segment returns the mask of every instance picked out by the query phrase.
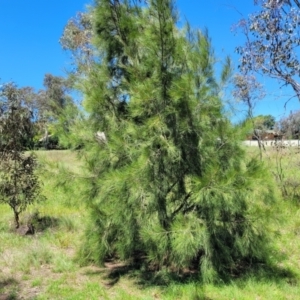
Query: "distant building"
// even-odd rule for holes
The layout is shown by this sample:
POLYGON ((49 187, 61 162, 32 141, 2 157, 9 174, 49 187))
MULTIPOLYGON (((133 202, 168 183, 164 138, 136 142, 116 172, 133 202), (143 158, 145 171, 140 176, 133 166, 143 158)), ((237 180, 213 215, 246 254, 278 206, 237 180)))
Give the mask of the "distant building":
POLYGON ((263 141, 268 141, 268 140, 272 141, 276 141, 284 139, 284 135, 281 133, 277 131, 273 130, 267 130, 255 129, 252 133, 247 136, 247 140, 257 140, 259 139, 263 141))

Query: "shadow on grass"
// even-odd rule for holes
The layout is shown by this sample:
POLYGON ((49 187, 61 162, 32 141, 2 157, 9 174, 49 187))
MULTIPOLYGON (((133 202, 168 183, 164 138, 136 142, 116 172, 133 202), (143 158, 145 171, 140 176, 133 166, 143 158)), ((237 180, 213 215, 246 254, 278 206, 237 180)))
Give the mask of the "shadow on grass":
MULTIPOLYGON (((76 230, 73 220, 67 217, 62 217, 58 218, 49 216, 41 216, 37 213, 36 213, 25 216, 20 225, 17 229, 14 227, 9 228, 9 232, 13 232, 23 236, 33 235, 37 233, 41 233, 49 229, 59 229, 70 231, 76 230)), ((1 226, 0 229, 1 232, 1 226)))
POLYGON ((280 267, 275 265, 267 264, 254 264, 254 265, 246 269, 242 272, 240 274, 225 278, 224 283, 235 281, 241 285, 249 279, 251 278, 252 281, 256 281, 262 283, 262 282, 271 283, 269 282, 276 283, 286 283, 292 286, 299 284, 299 278, 297 274, 291 270, 287 268, 280 267))
POLYGON ((83 273, 87 276, 99 276, 103 277, 103 279, 107 280, 106 285, 106 286, 111 287, 112 287, 124 276, 128 276, 132 277, 134 273, 139 272, 138 268, 135 267, 131 265, 125 265, 127 264, 111 261, 106 261, 104 268, 96 267, 89 268, 83 273))
MULTIPOLYGON (((110 261, 105 263, 105 269, 100 270, 92 273, 92 275, 102 275, 104 279, 108 281, 106 285, 111 287, 118 283, 122 277, 128 277, 134 280, 138 285, 142 287, 161 286, 167 286, 172 283, 178 283, 178 284, 194 282, 199 282, 199 276, 197 272, 172 272, 165 269, 160 270, 148 269, 140 265, 132 264, 117 263, 110 261)), ((87 275, 91 275, 91 273, 86 273, 87 275)))
POLYGON ((34 231, 37 232, 42 232, 50 228, 55 228, 59 226, 60 222, 61 221, 57 218, 48 216, 40 216, 38 212, 35 212, 27 217, 26 223, 31 225, 34 227, 34 231))
MULTIPOLYGON (((140 287, 145 288, 156 286, 165 287, 169 286, 170 284, 177 285, 182 285, 195 283, 196 284, 203 283, 200 273, 196 271, 185 270, 176 272, 168 271, 167 269, 155 270, 147 269, 137 265, 123 264, 110 262, 106 264, 105 272, 103 269, 86 275, 101 275, 106 274, 103 278, 108 281, 106 285, 112 287, 119 282, 122 277, 128 277, 134 280, 140 287)), ((219 281, 214 284, 218 286, 234 284, 242 287, 250 279, 253 281, 279 284, 280 283, 286 283, 292 286, 299 285, 299 279, 296 273, 291 270, 272 265, 260 263, 256 263, 238 270, 238 272, 232 273, 228 273, 220 277, 219 281)))
POLYGON ((17 295, 19 282, 12 278, 7 278, 9 279, 0 279, 0 300, 16 300, 18 299, 17 295))

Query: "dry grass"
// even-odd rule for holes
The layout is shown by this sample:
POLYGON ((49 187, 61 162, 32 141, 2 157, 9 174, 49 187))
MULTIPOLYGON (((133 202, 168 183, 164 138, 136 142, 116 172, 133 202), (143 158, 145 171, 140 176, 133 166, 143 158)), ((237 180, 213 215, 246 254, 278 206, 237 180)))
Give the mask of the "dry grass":
MULTIPOLYGON (((296 147, 288 147, 282 148, 266 147, 265 151, 263 151, 263 161, 266 165, 272 174, 275 180, 277 185, 281 192, 283 197, 287 199, 297 201, 295 202, 300 202, 300 174, 299 170, 300 166, 300 149, 296 147)), ((259 152, 258 148, 254 147, 247 147, 247 152, 251 155, 258 156, 259 152)))

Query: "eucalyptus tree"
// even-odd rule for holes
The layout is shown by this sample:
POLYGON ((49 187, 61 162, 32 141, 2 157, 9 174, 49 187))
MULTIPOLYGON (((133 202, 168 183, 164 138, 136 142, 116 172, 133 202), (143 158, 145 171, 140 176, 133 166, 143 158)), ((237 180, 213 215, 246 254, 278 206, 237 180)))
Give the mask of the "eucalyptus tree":
POLYGON ((72 85, 69 79, 60 76, 56 76, 48 73, 44 77, 44 88, 34 94, 36 115, 35 124, 38 129, 40 138, 42 138, 44 142, 44 147, 48 147, 51 139, 54 144, 58 144, 57 135, 58 132, 67 133, 69 129, 69 124, 72 120, 70 119, 75 115, 68 115, 69 110, 76 111, 76 105, 73 98, 70 94, 72 90, 72 85), (49 138, 50 134, 53 136, 49 138))
POLYGON ((14 213, 14 217, 16 228, 20 227, 19 215, 31 204, 39 199, 40 186, 38 178, 36 174, 36 157, 32 154, 25 153, 25 150, 28 150, 28 145, 32 144, 34 133, 34 127, 32 121, 32 114, 24 101, 24 94, 22 89, 18 89, 14 84, 10 83, 2 86, 0 93, 0 159, 0 202, 8 204, 12 209, 14 213))
POLYGON ((177 27, 177 13, 172 0, 151 0, 142 2, 125 0, 97 0, 92 12, 94 51, 98 56, 85 76, 81 78, 87 119, 84 132, 80 137, 83 146, 82 151, 90 175, 87 180, 86 199, 91 212, 90 224, 86 232, 86 240, 81 249, 81 259, 101 263, 111 257, 127 260, 142 259, 147 266, 185 268, 197 268, 205 281, 237 269, 242 265, 263 258, 266 253, 266 242, 265 219, 261 215, 268 211, 273 196, 261 166, 255 159, 247 160, 229 120, 226 118, 220 97, 222 84, 228 79, 230 72, 229 64, 225 65, 219 80, 215 77, 214 68, 215 60, 210 39, 206 32, 191 29, 188 25, 182 30, 177 27), (102 132, 103 139, 94 137, 97 132, 102 132))
POLYGON ((92 29, 92 16, 91 12, 78 12, 77 15, 69 20, 65 27, 62 35, 60 39, 60 43, 63 49, 71 52, 72 55, 73 65, 76 68, 71 72, 74 74, 79 74, 86 73, 89 69, 95 58, 94 55, 94 51, 92 43, 93 30, 92 29))
POLYGON ((290 86, 293 90, 296 97, 300 100, 300 84, 299 80, 300 68, 299 52, 300 40, 299 32, 300 20, 300 2, 297 0, 256 0, 255 3, 260 7, 259 11, 250 15, 248 19, 244 19, 239 22, 238 26, 243 32, 246 38, 245 44, 237 48, 237 52, 241 55, 240 69, 243 74, 258 73, 269 77, 278 80, 282 86, 290 86))

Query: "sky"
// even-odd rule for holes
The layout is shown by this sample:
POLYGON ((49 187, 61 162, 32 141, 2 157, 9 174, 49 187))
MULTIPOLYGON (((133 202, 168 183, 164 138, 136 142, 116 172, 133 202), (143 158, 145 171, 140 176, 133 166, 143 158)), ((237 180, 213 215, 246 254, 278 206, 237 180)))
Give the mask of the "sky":
MULTIPOLYGON (((92 0, 24 0, 0 0, 0 83, 11 81, 15 82, 19 87, 26 86, 31 86, 38 90, 43 88, 43 82, 44 74, 49 73, 59 76, 66 76, 66 71, 70 64, 70 56, 63 51, 59 43, 59 39, 68 20, 80 11, 85 11, 87 4, 92 4, 92 0)), ((227 54, 232 58, 235 68, 238 64, 238 57, 235 51, 236 47, 243 44, 244 39, 242 33, 236 34, 230 29, 242 18, 257 10, 252 0, 177 0, 176 5, 182 21, 188 20, 193 28, 208 29, 217 59, 221 62, 227 54)), ((256 105, 255 114, 271 114, 277 119, 288 115, 290 111, 299 109, 299 102, 295 100, 289 101, 285 108, 286 97, 282 95, 278 84, 264 81, 268 87, 268 96, 256 105)), ((245 114, 242 107, 240 107, 233 117, 234 120, 242 119, 245 114)))

